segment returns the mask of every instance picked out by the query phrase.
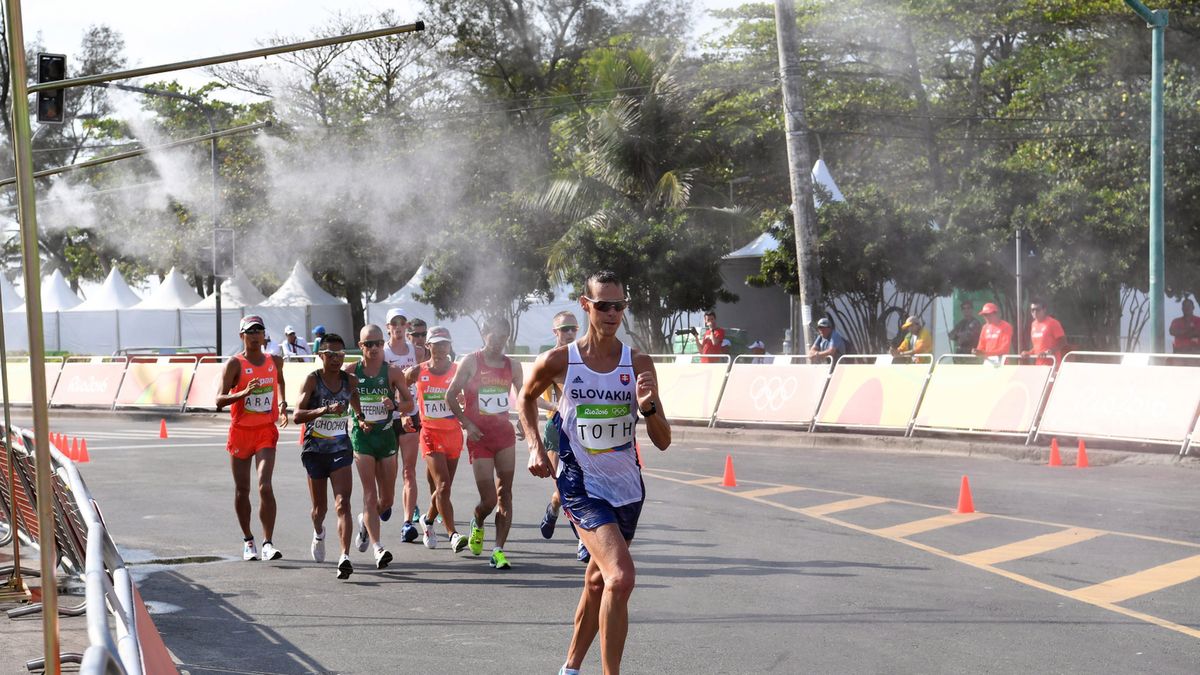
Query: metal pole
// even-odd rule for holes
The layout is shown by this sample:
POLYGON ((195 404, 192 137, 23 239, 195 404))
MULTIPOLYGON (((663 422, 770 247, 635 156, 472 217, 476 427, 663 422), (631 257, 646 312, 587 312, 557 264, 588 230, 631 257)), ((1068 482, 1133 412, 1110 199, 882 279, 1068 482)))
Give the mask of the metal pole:
MULTIPOLYGON (((32 173, 31 178, 37 178, 60 174, 153 153, 207 140, 258 130, 272 126, 271 122, 261 122, 218 131, 214 134, 208 134, 152 147, 138 149, 92 159, 70 165, 48 169, 32 173)), ((16 184, 20 181, 16 177, 0 180, 0 187, 16 184)))
POLYGON ((28 328, 36 473, 36 488, 41 577, 44 663, 45 673, 60 673, 58 606, 55 566, 57 561, 54 520, 52 509, 52 469, 48 438, 48 420, 44 338, 40 294, 40 266, 28 98, 26 57, 20 0, 6 0, 5 6, 8 35, 12 105, 13 148, 18 189, 19 219, 26 294, 26 312, 28 328))
POLYGON ((423 20, 410 24, 282 45, 186 61, 68 79, 60 81, 32 85, 27 88, 29 93, 45 90, 76 87, 159 74, 287 53, 308 49, 388 36, 411 32, 423 31, 425 27, 423 20))
POLYGON ((810 336, 813 308, 820 300, 821 291, 818 254, 816 246, 815 219, 811 173, 812 161, 807 135, 809 131, 805 118, 794 0, 775 0, 775 12, 786 135, 786 142, 792 198, 801 319, 799 334, 793 338, 796 345, 804 344, 801 353, 807 353, 811 343, 810 336))
POLYGON ((1169 23, 1169 14, 1167 10, 1151 10, 1139 0, 1125 0, 1126 4, 1144 20, 1152 30, 1152 60, 1149 225, 1149 313, 1151 352, 1163 353, 1165 349, 1164 314, 1165 273, 1164 252, 1164 176, 1163 143, 1164 123, 1163 100, 1163 71, 1165 43, 1165 29, 1169 23))

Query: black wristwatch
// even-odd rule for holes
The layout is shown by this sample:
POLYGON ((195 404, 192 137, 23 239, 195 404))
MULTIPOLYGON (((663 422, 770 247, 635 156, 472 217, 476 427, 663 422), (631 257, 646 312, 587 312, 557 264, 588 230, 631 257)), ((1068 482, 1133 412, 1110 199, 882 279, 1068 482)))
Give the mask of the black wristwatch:
POLYGON ((643 410, 639 408, 639 411, 643 417, 649 417, 657 414, 658 410, 656 403, 653 401, 651 401, 648 410, 643 410))

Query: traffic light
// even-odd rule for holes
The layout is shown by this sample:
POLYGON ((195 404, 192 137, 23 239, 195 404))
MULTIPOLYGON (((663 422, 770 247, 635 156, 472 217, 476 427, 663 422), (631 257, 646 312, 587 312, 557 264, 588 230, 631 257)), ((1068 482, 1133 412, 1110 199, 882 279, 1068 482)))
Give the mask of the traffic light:
MULTIPOLYGON (((56 89, 36 92, 36 118, 39 123, 49 123, 60 124, 65 121, 65 89, 56 89)), ((38 53, 38 83, 54 82, 64 80, 66 76, 66 56, 59 54, 38 53)))

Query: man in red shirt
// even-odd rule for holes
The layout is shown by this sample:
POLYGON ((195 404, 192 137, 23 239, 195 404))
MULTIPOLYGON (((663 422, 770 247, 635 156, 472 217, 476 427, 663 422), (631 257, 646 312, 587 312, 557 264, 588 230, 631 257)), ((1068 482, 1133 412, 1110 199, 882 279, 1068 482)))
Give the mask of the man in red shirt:
POLYGON ((1182 304, 1182 316, 1173 320, 1170 325, 1169 332, 1174 338, 1173 347, 1174 353, 1181 354, 1191 354, 1200 353, 1200 318, 1193 315, 1195 305, 1192 299, 1185 299, 1182 304))
POLYGON ((1033 319, 1030 326, 1031 349, 1022 352, 1023 356, 1036 356, 1036 365, 1048 365, 1060 363, 1065 352, 1067 342, 1065 334, 1060 322, 1048 314, 1047 306, 1043 301, 1034 299, 1030 307, 1033 319), (1053 357, 1053 361, 1048 357, 1053 357))
MULTIPOLYGON (((725 336, 725 330, 717 326, 715 311, 707 311, 704 316, 706 330, 699 340, 699 350, 701 354, 727 354, 730 343, 725 336)), ((719 359, 702 358, 701 363, 717 363, 719 359)))
POLYGON ((989 302, 985 304, 979 313, 986 321, 981 330, 978 345, 972 352, 978 356, 999 358, 1010 353, 1012 334, 1012 325, 1000 318, 997 305, 989 302))

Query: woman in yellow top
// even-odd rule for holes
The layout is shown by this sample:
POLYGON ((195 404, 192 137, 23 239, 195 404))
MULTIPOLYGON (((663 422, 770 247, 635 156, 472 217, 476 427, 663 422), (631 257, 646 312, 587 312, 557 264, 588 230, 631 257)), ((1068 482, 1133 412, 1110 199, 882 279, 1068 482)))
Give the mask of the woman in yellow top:
POLYGON ((914 315, 907 318, 901 329, 909 331, 898 347, 892 348, 891 353, 893 357, 910 357, 917 354, 931 354, 933 350, 933 341, 930 330, 924 326, 920 317, 914 315))

